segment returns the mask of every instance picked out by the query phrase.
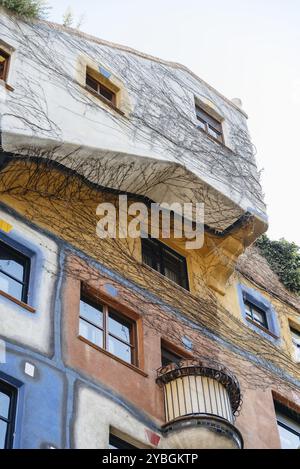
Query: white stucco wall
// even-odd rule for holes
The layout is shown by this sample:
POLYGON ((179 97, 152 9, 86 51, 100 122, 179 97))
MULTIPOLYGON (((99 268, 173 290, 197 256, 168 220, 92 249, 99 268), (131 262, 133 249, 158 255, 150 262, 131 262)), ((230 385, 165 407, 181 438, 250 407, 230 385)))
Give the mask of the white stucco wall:
POLYGON ((19 151, 31 147, 50 148, 58 144, 62 145, 56 151, 56 159, 76 148, 76 153, 63 162, 74 169, 74 159, 84 162, 101 161, 107 171, 91 171, 88 163, 75 168, 96 183, 145 195, 159 202, 172 202, 178 197, 185 201, 202 202, 205 194, 208 207, 207 223, 224 230, 224 215, 214 220, 210 213, 216 212, 221 199, 226 204, 231 203, 232 214, 228 219, 227 226, 249 209, 264 218, 265 208, 262 202, 255 161, 251 151, 245 114, 232 103, 182 66, 152 59, 121 47, 90 39, 45 23, 38 23, 34 26, 12 21, 2 10, 0 25, 0 37, 14 48, 8 81, 15 91, 0 90, 2 143, 5 151, 19 151), (86 64, 105 67, 121 88, 123 117, 82 88, 86 64), (207 105, 222 118, 226 148, 212 141, 196 128, 195 99, 207 105), (163 186, 150 187, 155 174, 158 178, 166 169, 166 164, 171 168, 179 168, 170 183, 163 182, 163 186), (115 180, 111 175, 116 169, 116 162, 129 170, 127 176, 115 180), (238 136, 243 134, 245 141, 245 154, 236 156, 238 136), (233 175, 236 170, 248 176, 241 180, 233 175), (149 185, 141 175, 141 168, 150 179, 149 185))

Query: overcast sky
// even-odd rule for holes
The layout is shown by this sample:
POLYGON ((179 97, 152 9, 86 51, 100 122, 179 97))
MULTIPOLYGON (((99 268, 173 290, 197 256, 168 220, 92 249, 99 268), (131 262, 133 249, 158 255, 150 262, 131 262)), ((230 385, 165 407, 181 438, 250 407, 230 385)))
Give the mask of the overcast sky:
POLYGON ((76 18, 85 13, 85 20, 81 29, 100 38, 126 45, 161 58, 182 63, 229 98, 237 97, 242 98, 244 109, 249 114, 249 125, 253 142, 257 149, 257 161, 259 169, 263 169, 262 180, 270 223, 269 235, 273 240, 283 237, 300 245, 299 209, 300 163, 299 144, 300 128, 300 0, 294 0, 99 0, 49 0, 52 9, 49 15, 50 20, 60 22, 66 9, 70 6, 76 18))

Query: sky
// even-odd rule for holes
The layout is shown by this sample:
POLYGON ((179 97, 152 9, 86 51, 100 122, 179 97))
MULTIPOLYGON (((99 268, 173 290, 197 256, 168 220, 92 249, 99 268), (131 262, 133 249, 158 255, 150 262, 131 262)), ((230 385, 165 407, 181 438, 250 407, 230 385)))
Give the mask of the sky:
POLYGON ((236 97, 240 98, 249 117, 248 123, 253 142, 257 150, 256 156, 258 167, 262 172, 262 182, 270 225, 268 234, 271 239, 285 238, 300 245, 299 197, 300 175, 300 60, 300 0, 112 0, 47 0, 51 8, 48 19, 60 23, 66 9, 70 7, 75 17, 85 16, 81 30, 106 40, 122 44, 161 58, 182 63, 230 99, 236 97))

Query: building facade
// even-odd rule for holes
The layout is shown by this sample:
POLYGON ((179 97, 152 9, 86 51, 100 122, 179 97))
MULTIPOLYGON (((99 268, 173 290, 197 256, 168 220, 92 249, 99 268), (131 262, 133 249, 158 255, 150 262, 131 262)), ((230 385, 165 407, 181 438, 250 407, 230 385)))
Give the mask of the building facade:
POLYGON ((237 100, 230 101, 180 64, 169 63, 122 46, 112 44, 71 29, 41 21, 24 21, 3 9, 0 13, 0 197, 0 448, 291 448, 300 446, 300 301, 283 287, 252 243, 267 229, 267 219, 252 146, 247 127, 247 117, 237 100), (162 213, 158 215, 157 237, 150 236, 148 212, 138 221, 144 235, 132 236, 126 232, 130 221, 152 203, 173 205, 168 236, 161 225, 162 213), (201 246, 188 249, 189 235, 175 236, 175 221, 184 203, 193 208, 187 217, 193 230, 197 224, 196 202, 204 205, 204 226, 201 246), (104 238, 100 236, 102 217, 114 206, 119 235, 104 238), (127 202, 125 234, 121 204, 127 202))

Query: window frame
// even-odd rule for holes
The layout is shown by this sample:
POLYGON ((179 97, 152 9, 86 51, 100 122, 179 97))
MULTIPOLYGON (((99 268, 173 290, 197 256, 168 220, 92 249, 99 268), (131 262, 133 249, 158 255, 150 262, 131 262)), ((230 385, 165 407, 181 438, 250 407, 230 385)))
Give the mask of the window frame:
POLYGON ((91 72, 88 67, 86 71, 85 84, 87 89, 98 97, 99 97, 107 103, 115 108, 117 107, 117 92, 113 87, 112 85, 110 88, 109 84, 104 84, 101 80, 99 76, 98 80, 91 72), (104 91, 106 91, 112 95, 112 100, 109 99, 103 95, 100 91, 101 87, 104 91), (87 84, 88 78, 89 79, 95 82, 97 86, 97 90, 96 90, 87 84))
POLYGON ((240 304, 241 314, 246 324, 253 330, 260 334, 265 338, 277 344, 280 340, 280 334, 281 330, 279 324, 276 312, 270 301, 265 298, 260 292, 243 284, 238 284, 237 287, 239 302, 240 304), (256 308, 264 312, 266 317, 268 328, 261 326, 257 321, 253 321, 251 318, 247 317, 245 303, 250 302, 256 308))
POLYGON ((180 286, 188 291, 189 291, 189 281, 186 257, 182 255, 157 239, 148 237, 149 238, 141 238, 142 262, 145 266, 146 265, 162 275, 170 281, 171 281, 175 284, 180 286), (180 276, 180 283, 176 282, 177 281, 171 279, 165 274, 165 270, 166 256, 168 254, 175 258, 178 262, 180 266, 179 272, 180 276), (151 266, 145 260, 145 251, 149 251, 151 260, 151 266), (155 251, 151 251, 154 247, 155 251))
POLYGON ((4 49, 0 46, 0 55, 2 55, 7 58, 6 59, 4 63, 4 68, 2 78, 0 75, 0 81, 7 83, 8 76, 10 65, 11 58, 11 54, 4 49))
POLYGON ((200 104, 196 102, 195 105, 195 112, 197 120, 203 124, 204 128, 202 126, 198 126, 201 130, 205 132, 211 138, 219 143, 224 144, 224 134, 222 122, 221 120, 213 116, 200 104), (219 135, 219 139, 210 133, 210 129, 215 133, 219 135))
POLYGON ((109 437, 109 448, 107 449, 114 450, 120 450, 120 449, 124 450, 133 449, 138 449, 137 447, 129 443, 125 440, 121 438, 110 432, 109 437), (114 445, 114 443, 119 446, 112 448, 110 447, 114 445))
POLYGON ((247 320, 250 320, 258 326, 263 328, 269 331, 269 326, 266 311, 261 308, 260 308, 254 303, 246 299, 244 302, 245 308, 245 313, 247 320), (255 315, 253 310, 256 310, 263 317, 263 321, 261 322, 256 319, 255 320, 255 315), (250 314, 248 314, 247 307, 246 309, 247 305, 250 310, 250 314))
MULTIPOLYGON (((297 436, 299 440, 299 449, 300 447, 300 414, 294 410, 291 409, 282 403, 275 400, 274 403, 274 407, 275 409, 277 426, 279 426, 283 428, 293 434, 297 436), (290 420, 296 424, 299 428, 299 430, 296 430, 293 428, 287 423, 280 421, 282 420, 279 419, 283 417, 286 418, 290 420)), ((280 434, 279 432, 279 437, 281 442, 280 434)))
POLYGON ((23 266, 23 277, 22 281, 7 273, 0 268, 0 273, 4 274, 5 276, 22 285, 22 291, 21 298, 14 297, 8 293, 2 292, 14 299, 23 303, 28 304, 28 298, 30 279, 31 262, 31 258, 25 254, 19 251, 5 242, 0 238, 0 249, 2 248, 8 252, 12 255, 12 259, 14 259, 23 266))
POLYGON ((137 321, 129 317, 115 308, 105 301, 101 299, 95 298, 82 285, 81 289, 80 302, 82 301, 87 304, 100 311, 99 307, 101 306, 102 310, 101 311, 103 315, 103 323, 101 327, 81 316, 80 306, 79 309, 79 326, 81 320, 89 324, 98 330, 102 332, 103 341, 102 346, 88 339, 79 333, 79 337, 90 344, 98 348, 113 357, 123 362, 127 365, 137 367, 139 366, 138 353, 137 326, 137 321), (109 331, 109 323, 110 313, 114 316, 120 319, 120 324, 124 323, 129 328, 130 336, 130 343, 117 336, 109 331), (129 362, 111 352, 109 349, 109 338, 111 337, 123 344, 130 347, 131 353, 131 361, 129 362))
POLYGON ((9 404, 9 408, 8 419, 0 415, 0 421, 4 421, 7 425, 4 449, 13 449, 15 428, 16 416, 18 391, 15 387, 0 379, 0 392, 8 396, 10 400, 9 404))

